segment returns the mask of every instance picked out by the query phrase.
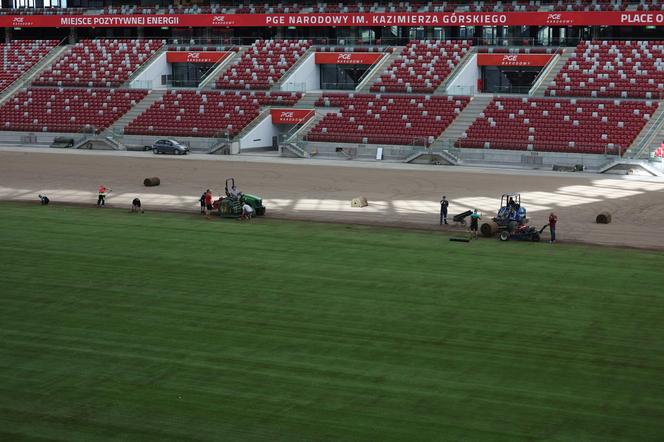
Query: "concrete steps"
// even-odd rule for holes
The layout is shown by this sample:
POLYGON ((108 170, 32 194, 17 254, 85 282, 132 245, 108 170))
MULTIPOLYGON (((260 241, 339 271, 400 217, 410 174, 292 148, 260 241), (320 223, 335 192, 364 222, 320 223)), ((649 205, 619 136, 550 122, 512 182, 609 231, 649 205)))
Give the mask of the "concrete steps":
POLYGON ((567 63, 574 53, 576 48, 564 48, 564 52, 559 57, 555 64, 545 75, 542 79, 537 81, 533 89, 531 90, 530 95, 536 97, 543 97, 547 88, 567 63))
POLYGON ((313 128, 323 119, 326 114, 317 112, 313 116, 303 124, 298 127, 294 128, 291 133, 287 134, 284 142, 287 143, 296 144, 313 128))
POLYGON ((358 85, 357 92, 364 93, 371 93, 370 89, 373 84, 379 79, 382 74, 384 70, 391 66, 396 59, 400 56, 404 48, 405 47, 393 47, 394 51, 386 57, 385 57, 373 68, 373 72, 358 85))
POLYGON ((104 132, 104 133, 108 132, 109 134, 120 135, 124 134, 124 129, 128 124, 139 116, 153 104, 164 96, 167 90, 153 90, 148 93, 144 99, 139 102, 134 106, 125 114, 108 128, 104 132))
POLYGON ((57 46, 54 48, 38 62, 0 93, 0 106, 10 97, 23 87, 27 86, 64 53, 71 46, 65 45, 61 46, 57 46))
POLYGON ((259 123, 269 115, 270 115, 270 107, 262 108, 258 116, 255 118, 240 131, 234 138, 235 140, 239 140, 243 137, 252 129, 259 123))
POLYGON ((230 55, 217 66, 199 85, 198 89, 215 89, 216 82, 218 78, 224 75, 236 61, 241 60, 246 53, 249 47, 241 47, 239 51, 234 55, 230 55))
POLYGON ((316 106, 314 105, 323 94, 323 92, 305 92, 302 97, 293 107, 300 109, 312 109, 316 106))
MULTIPOLYGON (((141 74, 143 72, 162 54, 167 51, 168 44, 163 44, 159 49, 152 54, 152 56, 139 66, 139 68, 132 73, 127 80, 122 85, 123 88, 139 88, 150 89, 156 86, 156 85, 149 84, 148 86, 143 86, 136 83, 141 83, 135 81, 141 74)), ((142 82, 145 83, 152 83, 151 81, 149 82, 142 82)))
POLYGON ((447 90, 450 84, 456 77, 461 70, 467 66, 473 56, 477 52, 477 48, 471 47, 466 54, 462 59, 457 65, 443 81, 434 91, 434 95, 448 95, 449 93, 447 90))
POLYGON ((624 155, 624 158, 639 159, 647 159, 650 153, 657 149, 664 140, 664 101, 660 101, 658 108, 624 155))
POLYGON ((493 95, 479 95, 472 98, 470 102, 451 124, 447 128, 435 142, 431 146, 432 150, 442 150, 452 148, 454 144, 478 117, 481 112, 486 108, 493 98, 493 95))
MULTIPOLYGON (((282 87, 285 81, 295 70, 299 68, 302 63, 312 54, 316 53, 316 47, 309 47, 291 67, 280 77, 278 81, 274 83, 270 89, 272 91, 282 91, 282 87)), ((290 90, 298 90, 296 89, 287 89, 290 90)))

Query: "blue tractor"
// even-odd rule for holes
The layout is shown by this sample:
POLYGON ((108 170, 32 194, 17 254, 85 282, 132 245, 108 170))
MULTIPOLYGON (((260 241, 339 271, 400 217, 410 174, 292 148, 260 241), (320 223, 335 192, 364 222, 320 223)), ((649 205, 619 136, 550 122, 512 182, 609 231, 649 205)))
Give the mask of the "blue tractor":
POLYGON ((499 230, 506 230, 510 233, 515 232, 517 228, 528 223, 528 220, 526 216, 526 209, 521 204, 520 194, 515 193, 513 194, 503 194, 501 198, 501 204, 497 214, 493 219, 499 230))

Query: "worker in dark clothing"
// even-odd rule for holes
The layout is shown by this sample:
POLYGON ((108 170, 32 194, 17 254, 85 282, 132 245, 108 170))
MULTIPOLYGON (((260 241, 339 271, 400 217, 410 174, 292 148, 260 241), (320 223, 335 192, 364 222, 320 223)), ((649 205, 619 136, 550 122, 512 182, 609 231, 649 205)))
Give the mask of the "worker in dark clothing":
POLYGON ((474 210, 470 217, 471 219, 470 227, 471 235, 474 239, 477 239, 478 237, 479 224, 479 220, 481 220, 481 215, 479 214, 477 209, 474 209, 474 210))
POLYGON ((132 206, 131 211, 133 213, 144 213, 144 212, 141 207, 141 202, 139 198, 134 198, 132 202, 132 206))
POLYGON ((206 190, 201 196, 199 200, 200 204, 200 212, 202 215, 205 214, 206 210, 206 204, 205 200, 207 192, 206 190))
POLYGON ((551 212, 549 218, 549 223, 550 235, 551 235, 550 239, 550 243, 555 243, 556 241, 556 226, 558 218, 557 217, 553 212, 551 212))
POLYGON ((43 195, 39 195, 40 201, 42 206, 43 205, 48 205, 50 202, 50 200, 47 196, 43 195))
POLYGON ((447 224, 447 218, 449 202, 446 198, 446 196, 443 196, 440 202, 441 207, 440 210, 440 225, 447 224))

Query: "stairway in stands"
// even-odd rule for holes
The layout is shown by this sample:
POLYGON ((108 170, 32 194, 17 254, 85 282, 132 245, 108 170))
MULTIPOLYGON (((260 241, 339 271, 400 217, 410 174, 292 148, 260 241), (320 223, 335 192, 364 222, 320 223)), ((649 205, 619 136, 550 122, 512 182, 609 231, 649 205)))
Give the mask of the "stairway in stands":
POLYGON ((564 52, 558 59, 555 64, 550 70, 531 94, 534 97, 544 97, 547 88, 556 77, 563 68, 574 54, 575 48, 571 47, 572 48, 564 48, 564 52))
POLYGON ((437 140, 431 146, 433 150, 444 150, 453 147, 455 141, 459 139, 464 132, 468 129, 478 116, 488 105, 492 101, 493 95, 479 95, 472 98, 470 102, 457 117, 447 128, 437 140))

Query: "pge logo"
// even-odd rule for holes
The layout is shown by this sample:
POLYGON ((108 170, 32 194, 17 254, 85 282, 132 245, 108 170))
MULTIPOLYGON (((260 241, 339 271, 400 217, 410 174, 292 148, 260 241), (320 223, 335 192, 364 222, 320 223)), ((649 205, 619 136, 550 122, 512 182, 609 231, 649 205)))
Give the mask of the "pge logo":
POLYGON ((561 14, 550 14, 547 16, 547 20, 552 21, 557 21, 561 20, 562 16, 561 14))
POLYGON ((337 61, 340 62, 351 62, 352 60, 352 54, 350 53, 339 53, 337 61))
POLYGON ((503 58, 502 62, 505 63, 514 63, 518 61, 518 55, 505 55, 503 58))
POLYGON ((24 24, 25 22, 24 17, 14 17, 13 20, 13 25, 16 26, 20 26, 24 24))
POLYGON ((281 118, 284 119, 289 119, 294 118, 294 114, 293 112, 289 112, 285 111, 287 112, 281 112, 281 118))
POLYGON ((212 21, 214 25, 215 24, 220 24, 225 22, 225 16, 223 15, 219 16, 214 16, 212 21))
POLYGON ((200 58, 201 53, 199 52, 188 52, 187 57, 188 60, 199 60, 200 58))

